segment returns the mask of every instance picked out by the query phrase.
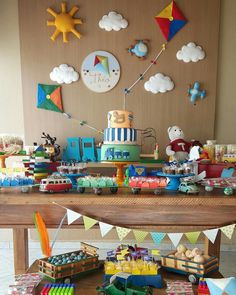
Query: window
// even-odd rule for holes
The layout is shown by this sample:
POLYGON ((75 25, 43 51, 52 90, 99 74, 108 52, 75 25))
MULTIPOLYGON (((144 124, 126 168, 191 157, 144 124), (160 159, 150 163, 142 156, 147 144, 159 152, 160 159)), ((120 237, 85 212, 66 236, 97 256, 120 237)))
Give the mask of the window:
POLYGON ((88 143, 84 143, 84 147, 87 148, 88 148, 92 147, 92 143, 86 142, 88 143))

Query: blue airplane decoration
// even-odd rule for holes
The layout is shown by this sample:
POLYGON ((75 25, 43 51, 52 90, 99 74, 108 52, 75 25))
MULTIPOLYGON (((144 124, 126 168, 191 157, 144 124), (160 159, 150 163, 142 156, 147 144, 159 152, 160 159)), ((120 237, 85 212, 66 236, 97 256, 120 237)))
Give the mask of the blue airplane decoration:
POLYGON ((206 92, 205 90, 201 90, 200 87, 200 83, 196 81, 196 83, 195 81, 192 87, 191 84, 188 90, 188 94, 190 97, 190 101, 194 103, 194 105, 196 105, 196 101, 200 98, 200 99, 204 99, 206 96, 206 92))
POLYGON ((135 45, 131 45, 129 49, 128 47, 128 52, 131 53, 132 56, 134 54, 139 58, 145 59, 148 53, 148 45, 147 47, 148 40, 136 40, 135 39, 136 43, 135 45))

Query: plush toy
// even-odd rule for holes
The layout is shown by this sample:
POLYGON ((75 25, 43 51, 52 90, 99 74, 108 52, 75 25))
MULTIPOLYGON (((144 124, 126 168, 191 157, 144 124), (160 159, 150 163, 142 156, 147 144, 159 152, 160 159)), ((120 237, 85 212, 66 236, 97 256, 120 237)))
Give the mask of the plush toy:
POLYGON ((191 144, 185 141, 184 138, 184 134, 181 128, 177 126, 173 126, 168 128, 168 132, 169 138, 171 141, 166 148, 166 154, 174 160, 177 161, 183 161, 189 158, 188 157, 188 156, 190 149, 191 144))

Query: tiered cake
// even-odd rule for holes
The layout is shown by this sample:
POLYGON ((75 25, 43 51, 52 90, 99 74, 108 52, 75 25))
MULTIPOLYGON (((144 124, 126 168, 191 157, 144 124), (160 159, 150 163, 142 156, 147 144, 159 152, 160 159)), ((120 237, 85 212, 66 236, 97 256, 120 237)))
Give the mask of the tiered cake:
POLYGON ((137 131, 133 127, 133 116, 132 112, 124 110, 114 110, 108 112, 108 127, 104 131, 104 143, 101 149, 101 161, 126 162, 134 162, 139 161, 140 157, 140 147, 136 143, 137 131))

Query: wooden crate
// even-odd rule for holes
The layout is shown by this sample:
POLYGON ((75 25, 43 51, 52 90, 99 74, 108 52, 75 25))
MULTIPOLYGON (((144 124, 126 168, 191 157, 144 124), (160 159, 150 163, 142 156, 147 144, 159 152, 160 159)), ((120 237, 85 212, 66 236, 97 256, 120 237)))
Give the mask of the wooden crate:
POLYGON ((166 268, 167 270, 179 273, 186 274, 194 274, 199 277, 203 277, 210 273, 218 270, 219 266, 218 258, 216 256, 212 256, 203 263, 198 263, 193 261, 180 259, 169 255, 175 255, 175 251, 166 255, 162 255, 161 261, 162 263, 162 267, 166 268))
POLYGON ((77 254, 82 250, 86 253, 87 257, 86 259, 83 259, 79 261, 62 265, 54 265, 49 262, 48 263, 48 258, 45 258, 38 260, 39 272, 40 272, 50 279, 54 281, 62 279, 68 277, 72 277, 81 275, 90 272, 99 268, 99 264, 97 252, 97 248, 87 244, 83 243, 81 243, 81 250, 65 253, 63 254, 69 254, 69 255, 73 253, 77 254))

